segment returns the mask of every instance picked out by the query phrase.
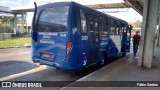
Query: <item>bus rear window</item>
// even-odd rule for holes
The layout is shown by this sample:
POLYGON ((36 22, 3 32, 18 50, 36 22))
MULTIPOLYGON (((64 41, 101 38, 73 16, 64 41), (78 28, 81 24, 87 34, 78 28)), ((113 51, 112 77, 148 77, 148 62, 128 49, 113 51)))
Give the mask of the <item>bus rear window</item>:
POLYGON ((37 21, 38 21, 38 23, 37 28, 39 32, 62 32, 66 31, 68 16, 68 14, 69 6, 56 6, 54 7, 53 5, 53 7, 42 9, 41 10, 37 16, 39 17, 37 21))

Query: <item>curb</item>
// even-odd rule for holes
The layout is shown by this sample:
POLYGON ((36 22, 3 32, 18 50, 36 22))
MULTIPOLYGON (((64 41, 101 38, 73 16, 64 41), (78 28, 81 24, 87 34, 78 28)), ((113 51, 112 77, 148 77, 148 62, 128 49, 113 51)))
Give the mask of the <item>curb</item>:
POLYGON ((22 46, 18 47, 12 47, 0 48, 0 49, 4 49, 13 48, 24 48, 22 47, 30 48, 32 46, 22 46))

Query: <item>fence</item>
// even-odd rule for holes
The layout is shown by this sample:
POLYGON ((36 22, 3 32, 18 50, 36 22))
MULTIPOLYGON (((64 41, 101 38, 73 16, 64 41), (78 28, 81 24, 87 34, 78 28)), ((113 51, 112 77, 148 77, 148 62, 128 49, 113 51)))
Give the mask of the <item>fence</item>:
POLYGON ((9 39, 15 36, 13 33, 0 33, 0 40, 9 39))

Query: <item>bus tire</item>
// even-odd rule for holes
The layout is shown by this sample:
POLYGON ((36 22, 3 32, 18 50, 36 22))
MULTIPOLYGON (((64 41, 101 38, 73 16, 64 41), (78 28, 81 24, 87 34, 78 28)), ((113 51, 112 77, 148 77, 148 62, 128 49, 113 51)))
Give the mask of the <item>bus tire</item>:
POLYGON ((61 69, 56 67, 57 71, 58 70, 61 69))
POLYGON ((126 56, 126 52, 123 52, 122 55, 122 57, 126 56))

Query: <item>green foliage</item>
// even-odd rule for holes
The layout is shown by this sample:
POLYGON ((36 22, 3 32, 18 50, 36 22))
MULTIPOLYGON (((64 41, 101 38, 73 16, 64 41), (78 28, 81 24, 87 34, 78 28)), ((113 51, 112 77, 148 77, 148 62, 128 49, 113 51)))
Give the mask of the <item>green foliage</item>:
POLYGON ((0 33, 13 33, 14 31, 13 30, 13 26, 10 25, 0 24, 0 33))
POLYGON ((3 23, 6 22, 10 22, 8 21, 13 22, 14 22, 14 17, 3 16, 1 19, 2 24, 3 23))
POLYGON ((27 45, 31 45, 31 40, 29 36, 24 36, 26 37, 21 37, 10 39, 4 40, 0 40, 0 48, 14 47, 18 47, 27 45))
POLYGON ((134 28, 141 28, 142 26, 142 22, 138 20, 135 22, 130 22, 129 25, 130 23, 133 27, 134 28))

